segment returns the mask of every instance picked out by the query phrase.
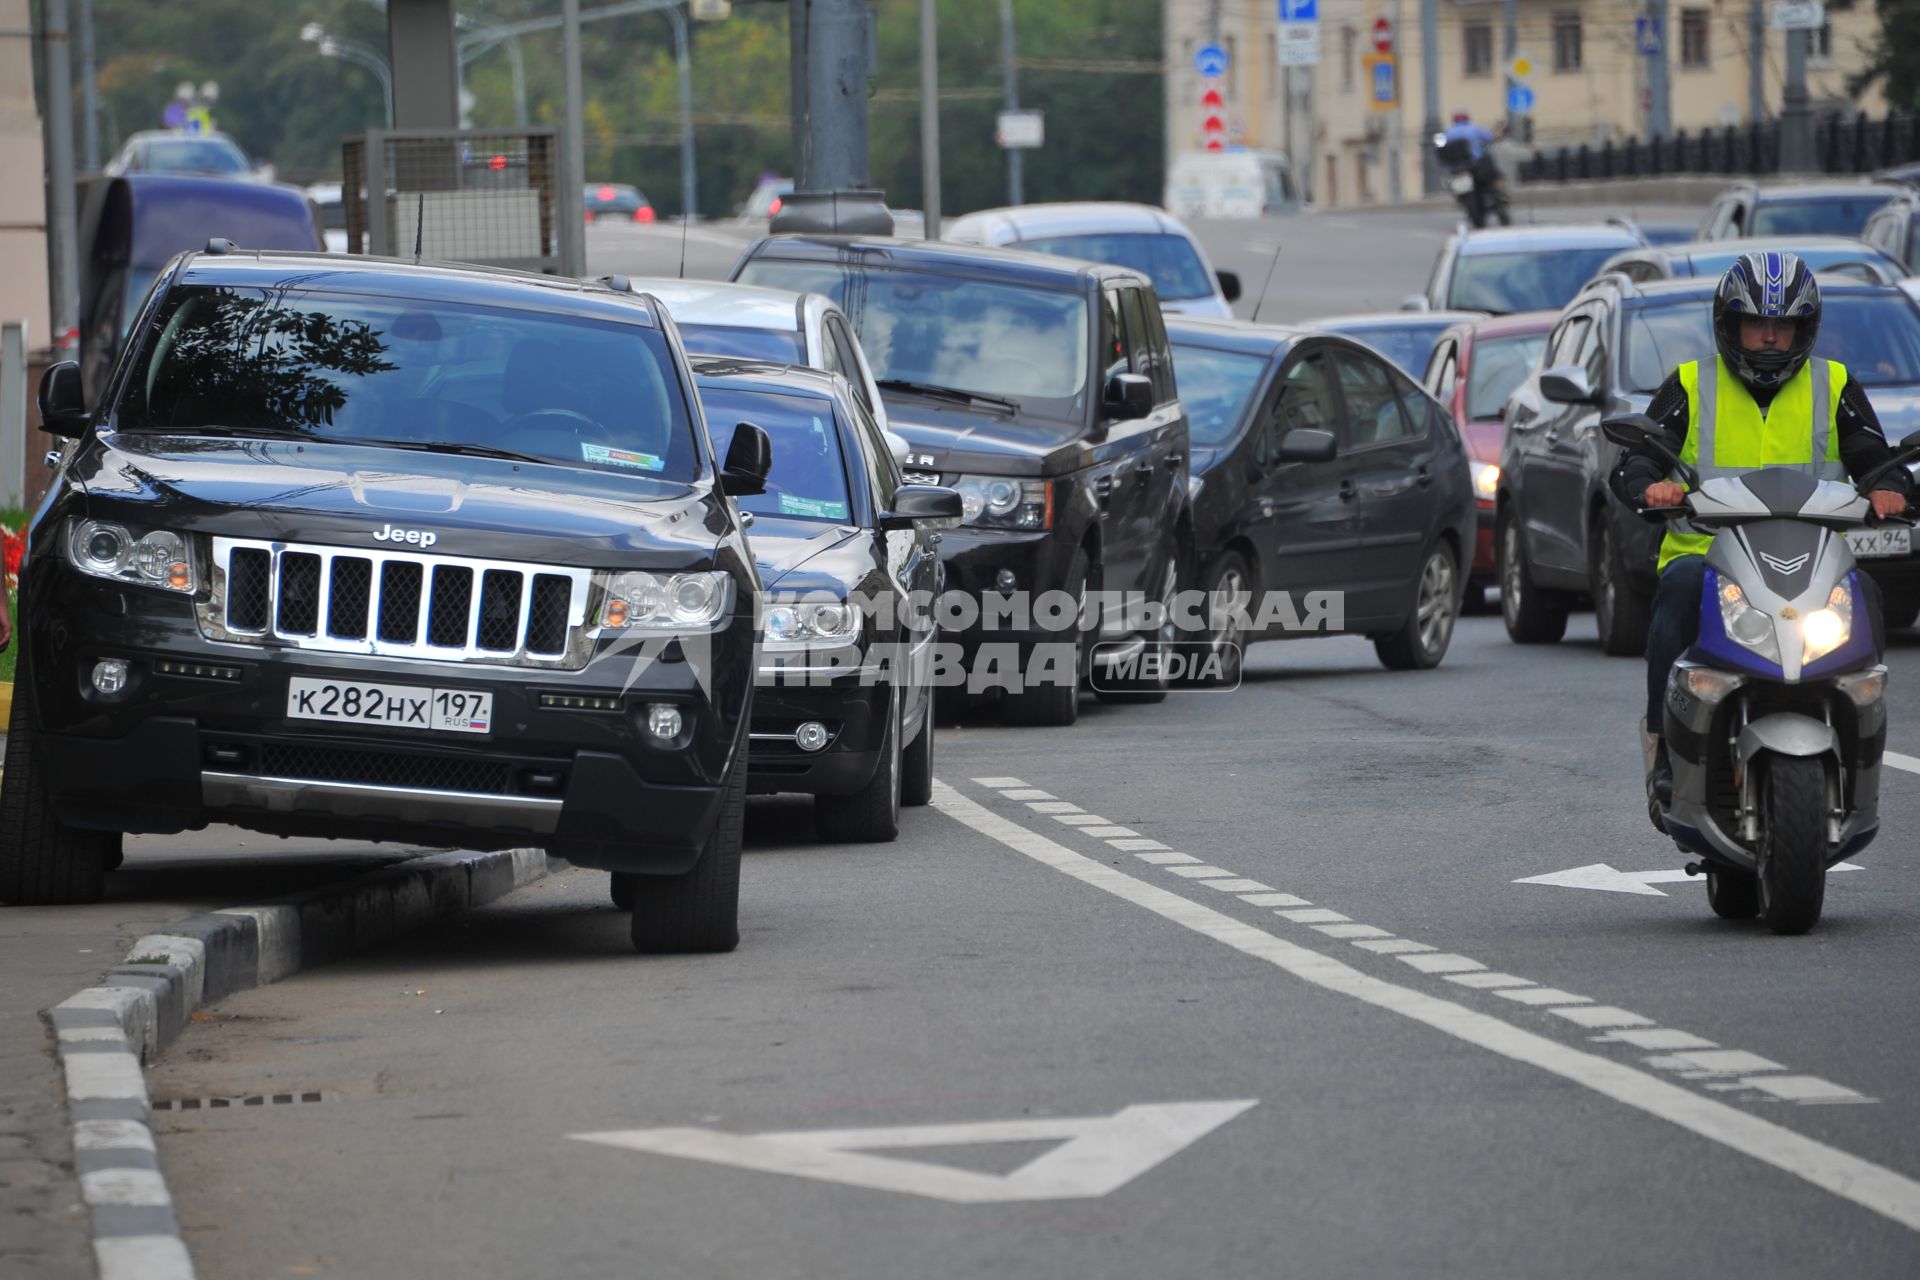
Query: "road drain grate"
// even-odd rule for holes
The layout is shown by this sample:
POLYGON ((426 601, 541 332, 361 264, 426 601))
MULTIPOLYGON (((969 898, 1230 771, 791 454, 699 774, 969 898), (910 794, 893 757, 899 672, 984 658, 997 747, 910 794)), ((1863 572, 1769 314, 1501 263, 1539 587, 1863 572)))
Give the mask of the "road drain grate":
POLYGON ((331 1100, 330 1095, 320 1091, 307 1091, 296 1093, 281 1093, 238 1096, 154 1100, 151 1105, 154 1111, 174 1111, 178 1112, 246 1107, 295 1105, 318 1103, 331 1100))

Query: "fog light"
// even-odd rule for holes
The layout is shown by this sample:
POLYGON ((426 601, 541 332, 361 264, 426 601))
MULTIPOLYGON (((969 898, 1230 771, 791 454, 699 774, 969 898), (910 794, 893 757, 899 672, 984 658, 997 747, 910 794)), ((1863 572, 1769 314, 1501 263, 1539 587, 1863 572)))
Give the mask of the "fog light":
POLYGON ((1010 593, 1015 590, 1017 583, 1016 577, 1012 570, 1004 568, 997 572, 995 579, 995 588, 1002 593, 1010 593))
POLYGON ((92 684, 99 693, 110 696, 120 693, 126 686, 129 666, 125 660, 117 659, 103 659, 96 662, 91 673, 92 684))
POLYGON ((826 727, 819 722, 809 721, 801 724, 795 732, 795 744, 804 752, 817 752, 826 746, 829 739, 829 733, 826 727))
POLYGON ((650 704, 648 712, 647 730, 655 738, 669 741, 678 737, 683 729, 683 718, 679 709, 671 704, 650 704))

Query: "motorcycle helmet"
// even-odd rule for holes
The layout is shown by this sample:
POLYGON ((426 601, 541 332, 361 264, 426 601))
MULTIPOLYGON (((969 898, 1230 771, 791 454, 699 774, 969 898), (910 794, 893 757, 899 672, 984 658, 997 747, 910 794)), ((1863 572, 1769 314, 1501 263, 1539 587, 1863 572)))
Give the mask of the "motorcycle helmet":
POLYGON ((1813 274, 1795 254, 1782 252, 1751 252, 1740 256, 1726 272, 1714 294, 1712 316, 1716 345, 1723 362, 1753 391, 1778 388, 1796 375, 1812 351, 1819 327, 1822 301, 1813 274), (1790 319, 1796 322, 1794 340, 1784 348, 1755 351, 1744 348, 1739 339, 1740 320, 1749 317, 1790 319))

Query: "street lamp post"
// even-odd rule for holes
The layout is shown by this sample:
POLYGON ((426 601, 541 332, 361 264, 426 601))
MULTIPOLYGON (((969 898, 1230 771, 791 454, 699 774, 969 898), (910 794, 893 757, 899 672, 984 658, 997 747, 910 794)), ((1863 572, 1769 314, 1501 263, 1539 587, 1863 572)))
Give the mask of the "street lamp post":
POLYGON ((392 128, 395 117, 392 73, 387 60, 376 50, 369 46, 333 35, 318 23, 308 23, 301 30, 301 40, 315 45, 320 55, 327 58, 346 60, 370 70, 377 78, 382 88, 387 126, 392 128))

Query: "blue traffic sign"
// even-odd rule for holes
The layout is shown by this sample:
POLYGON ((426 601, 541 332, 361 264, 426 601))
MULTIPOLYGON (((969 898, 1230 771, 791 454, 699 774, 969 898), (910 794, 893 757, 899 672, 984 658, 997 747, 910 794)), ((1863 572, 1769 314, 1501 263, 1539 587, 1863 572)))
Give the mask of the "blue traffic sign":
POLYGON ((1317 0, 1278 0, 1280 22, 1303 23, 1317 22, 1317 0))
POLYGON ((1224 48, 1217 44, 1209 43, 1196 50, 1194 57, 1194 64, 1201 77, 1211 79, 1221 78, 1228 68, 1228 56, 1224 48))
POLYGON ((1507 108, 1510 113, 1521 114, 1531 112, 1535 104, 1535 93, 1529 86, 1515 83, 1508 88, 1507 108))
POLYGON ((1371 89, 1371 101, 1376 106, 1394 106, 1397 100, 1396 63, 1391 58, 1382 58, 1372 63, 1371 89))
POLYGON ((1639 53, 1646 57, 1659 57, 1662 51, 1663 43, 1661 27, 1647 15, 1641 15, 1636 18, 1636 37, 1639 53))

